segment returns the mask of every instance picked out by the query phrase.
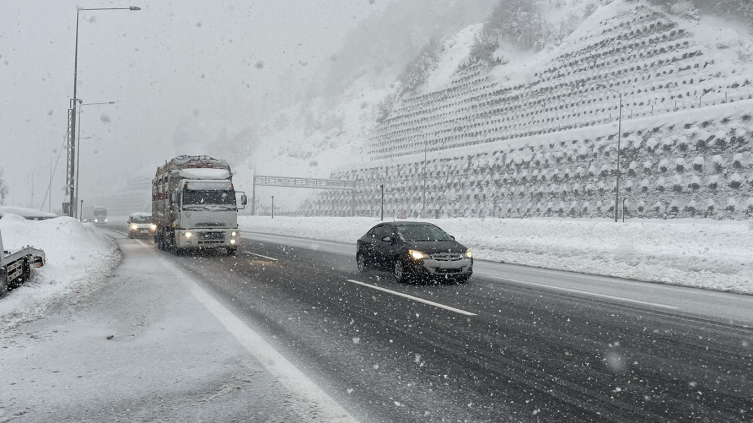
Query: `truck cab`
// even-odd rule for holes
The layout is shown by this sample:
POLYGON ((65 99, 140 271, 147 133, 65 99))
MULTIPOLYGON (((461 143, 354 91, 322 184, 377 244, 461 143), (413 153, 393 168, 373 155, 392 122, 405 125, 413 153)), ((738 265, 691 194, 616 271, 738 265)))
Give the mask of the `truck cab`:
POLYGON ((233 254, 239 243, 240 230, 238 230, 237 217, 238 208, 236 202, 236 194, 232 182, 225 180, 183 180, 176 191, 177 203, 175 221, 175 247, 181 249, 210 248, 226 246, 233 254))

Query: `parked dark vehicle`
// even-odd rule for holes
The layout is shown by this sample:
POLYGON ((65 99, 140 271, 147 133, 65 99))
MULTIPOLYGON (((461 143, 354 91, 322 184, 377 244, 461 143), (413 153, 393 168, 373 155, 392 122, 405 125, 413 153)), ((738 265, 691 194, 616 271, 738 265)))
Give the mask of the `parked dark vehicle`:
POLYGON ((357 260, 359 271, 364 272, 371 267, 388 269, 392 271, 393 275, 398 282, 415 281, 426 279, 440 279, 464 282, 472 276, 473 261, 471 252, 453 237, 435 225, 423 222, 391 222, 376 225, 357 241, 357 260))

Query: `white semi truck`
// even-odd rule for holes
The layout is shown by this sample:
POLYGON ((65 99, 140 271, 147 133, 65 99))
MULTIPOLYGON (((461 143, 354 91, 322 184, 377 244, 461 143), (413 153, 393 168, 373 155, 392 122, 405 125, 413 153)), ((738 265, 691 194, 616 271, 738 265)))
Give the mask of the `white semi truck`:
POLYGON ((240 232, 237 221, 239 207, 236 203, 236 194, 241 194, 241 206, 248 204, 245 193, 235 191, 232 180, 232 174, 228 162, 207 156, 189 156, 183 155, 174 158, 157 169, 156 175, 152 182, 152 220, 157 227, 155 233, 155 242, 160 250, 212 249, 225 248, 229 256, 235 254, 240 243, 240 232))

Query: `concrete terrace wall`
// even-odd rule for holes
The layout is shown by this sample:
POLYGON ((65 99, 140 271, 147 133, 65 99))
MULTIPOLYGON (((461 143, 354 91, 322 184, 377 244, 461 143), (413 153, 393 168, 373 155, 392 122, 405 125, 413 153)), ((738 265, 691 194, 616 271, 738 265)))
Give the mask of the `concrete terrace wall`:
POLYGON ((619 104, 617 95, 597 85, 604 84, 623 93, 624 108, 620 168, 620 200, 625 199, 625 217, 672 217, 747 218, 753 210, 753 192, 750 150, 753 132, 750 70, 714 61, 677 22, 649 7, 640 5, 618 10, 579 35, 532 76, 532 82, 508 86, 493 81, 488 71, 477 66, 460 73, 448 89, 406 99, 377 130, 371 139, 372 162, 343 168, 331 177, 358 180, 357 193, 325 192, 306 201, 298 212, 309 215, 379 215, 381 184, 385 186, 385 216, 392 216, 405 209, 407 217, 418 217, 423 209, 424 178, 426 182, 426 217, 514 217, 547 216, 596 217, 613 216, 616 178, 617 127, 619 104), (424 173, 424 147, 429 152, 424 173))

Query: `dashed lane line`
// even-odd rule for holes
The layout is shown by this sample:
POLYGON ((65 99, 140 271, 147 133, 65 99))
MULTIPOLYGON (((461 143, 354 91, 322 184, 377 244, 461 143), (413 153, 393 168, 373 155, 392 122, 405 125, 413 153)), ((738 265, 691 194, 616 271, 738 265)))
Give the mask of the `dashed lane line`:
POLYGON ((679 309, 679 307, 637 300, 614 296, 573 289, 525 281, 488 275, 483 276, 499 280, 528 285, 532 285, 549 289, 557 290, 581 294, 590 296, 603 298, 626 302, 636 303, 656 307, 675 310, 679 309))
POLYGON ((367 287, 373 289, 381 291, 412 300, 418 302, 430 305, 450 311, 460 314, 468 316, 476 316, 477 314, 466 311, 449 306, 427 300, 417 297, 383 288, 373 285, 354 280, 348 279, 346 281, 367 287))
POLYGON ((259 254, 254 253, 246 251, 244 251, 244 254, 248 255, 252 255, 256 256, 269 260, 274 261, 278 261, 278 259, 266 256, 259 254))

